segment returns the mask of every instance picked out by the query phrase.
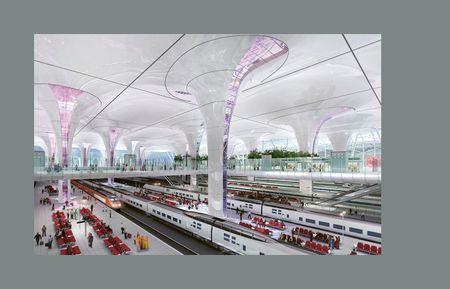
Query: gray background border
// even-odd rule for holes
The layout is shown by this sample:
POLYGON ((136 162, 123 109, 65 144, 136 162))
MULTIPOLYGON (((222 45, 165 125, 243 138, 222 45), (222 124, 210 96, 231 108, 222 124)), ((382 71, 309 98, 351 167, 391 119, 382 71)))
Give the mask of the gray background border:
POLYGON ((445 287, 443 279, 448 270, 447 247, 449 237, 446 211, 450 193, 445 185, 448 174, 448 119, 449 97, 446 89, 449 73, 448 1, 372 1, 363 5, 363 1, 316 1, 308 4, 295 1, 251 1, 223 0, 213 5, 211 0, 187 1, 168 0, 158 4, 147 1, 113 0, 91 1, 77 0, 63 5, 61 1, 15 1, 9 4, 0 3, 0 71, 1 180, 0 219, 1 239, 0 288, 104 288, 194 288, 342 288, 404 288, 445 287), (178 33, 382 33, 383 57, 383 257, 232 257, 145 257, 115 258, 108 256, 86 256, 78 258, 62 258, 34 256, 32 251, 33 221, 32 199, 33 95, 33 33, 178 33))

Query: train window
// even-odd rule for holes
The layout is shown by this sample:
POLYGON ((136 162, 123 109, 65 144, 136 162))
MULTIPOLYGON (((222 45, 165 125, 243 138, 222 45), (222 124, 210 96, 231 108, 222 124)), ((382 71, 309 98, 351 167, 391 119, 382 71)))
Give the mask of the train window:
POLYGON ((272 209, 272 213, 276 214, 277 213, 277 209, 272 209))
POLYGON ((281 210, 278 210, 278 214, 281 215, 281 210))
POLYGON ((230 235, 225 233, 224 234, 224 240, 228 242, 230 241, 229 236, 230 238, 230 235))
POLYGON ((142 207, 142 204, 140 204, 140 207, 142 207))
POLYGON ((162 213, 162 217, 166 217, 166 214, 164 213, 162 213))
POLYGON ((160 215, 160 213, 161 212, 157 211, 157 214, 160 215))
POLYGON ((314 224, 317 222, 315 220, 306 218, 305 221, 308 223, 314 224))
POLYGON ((380 238, 382 237, 381 233, 374 232, 370 231, 367 231, 367 235, 370 236, 380 238))
POLYGON ((289 214, 287 214, 286 217, 289 218, 289 214))
POLYGON ((302 223, 303 219, 302 217, 301 217, 299 217, 299 221, 301 221, 302 223))
POLYGON ((177 221, 181 224, 181 220, 177 221))
POLYGON ((178 222, 178 219, 174 217, 173 216, 173 221, 176 222, 178 222))
POLYGON ((156 212, 154 208, 153 211, 154 214, 156 212))
POLYGON ((266 255, 262 252, 260 252, 259 255, 266 255))
POLYGON ((329 227, 329 223, 327 222, 325 222, 319 221, 319 225, 322 226, 329 227))
POLYGON ((357 228, 349 227, 349 231, 355 233, 362 234, 363 232, 362 230, 357 228))
POLYGON ((243 245, 243 251, 246 251, 246 245, 243 245))
POLYGON ((169 215, 167 215, 167 218, 170 220, 172 220, 172 217, 169 215))
POLYGON ((345 227, 337 224, 333 224, 333 227, 334 229, 345 230, 345 227))

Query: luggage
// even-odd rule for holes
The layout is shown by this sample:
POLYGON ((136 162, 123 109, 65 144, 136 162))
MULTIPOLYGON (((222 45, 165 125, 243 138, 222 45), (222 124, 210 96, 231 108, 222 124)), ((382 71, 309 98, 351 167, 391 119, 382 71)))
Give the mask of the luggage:
POLYGON ((43 241, 40 241, 40 242, 41 247, 44 243, 43 241))
POLYGON ((132 237, 131 233, 127 233, 127 238, 129 239, 133 238, 132 237))

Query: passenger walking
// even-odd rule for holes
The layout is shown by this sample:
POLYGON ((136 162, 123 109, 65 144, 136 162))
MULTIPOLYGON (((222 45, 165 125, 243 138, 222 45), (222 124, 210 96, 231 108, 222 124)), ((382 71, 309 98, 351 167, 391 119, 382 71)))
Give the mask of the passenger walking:
POLYGON ((109 211, 109 217, 111 218, 112 217, 112 213, 110 209, 109 211))
POLYGON ((94 237, 93 237, 92 233, 89 233, 88 238, 88 244, 91 249, 92 247, 92 245, 94 237))
POLYGON ((54 204, 53 202, 51 210, 53 211, 54 209, 54 204))
POLYGON ((93 209, 94 207, 92 203, 90 207, 91 208, 91 212, 93 212, 93 209))
POLYGON ((38 246, 39 245, 39 241, 43 238, 42 237, 39 233, 38 231, 34 237, 35 241, 36 239, 36 245, 38 246))
POLYGON ((47 229, 45 225, 46 224, 43 225, 41 231, 42 229, 42 237, 45 237, 46 235, 46 229, 47 229))
POLYGON ((49 248, 47 249, 52 249, 52 245, 53 239, 51 235, 49 235, 47 243, 44 245, 49 248))
POLYGON ((332 251, 334 249, 334 245, 335 241, 334 237, 335 236, 331 237, 330 242, 330 247, 332 251))
POLYGON ((121 234, 124 234, 125 227, 124 229, 123 223, 121 223, 121 228, 120 226, 121 231, 121 234))

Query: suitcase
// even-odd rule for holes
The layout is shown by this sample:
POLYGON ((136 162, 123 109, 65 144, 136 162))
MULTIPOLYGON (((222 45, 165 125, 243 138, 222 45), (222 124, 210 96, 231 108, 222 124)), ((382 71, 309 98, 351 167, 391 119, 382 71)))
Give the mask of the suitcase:
POLYGON ((131 233, 127 233, 127 238, 130 239, 131 239, 132 236, 131 233))
POLYGON ((40 242, 41 247, 44 243, 43 241, 40 241, 40 242))

